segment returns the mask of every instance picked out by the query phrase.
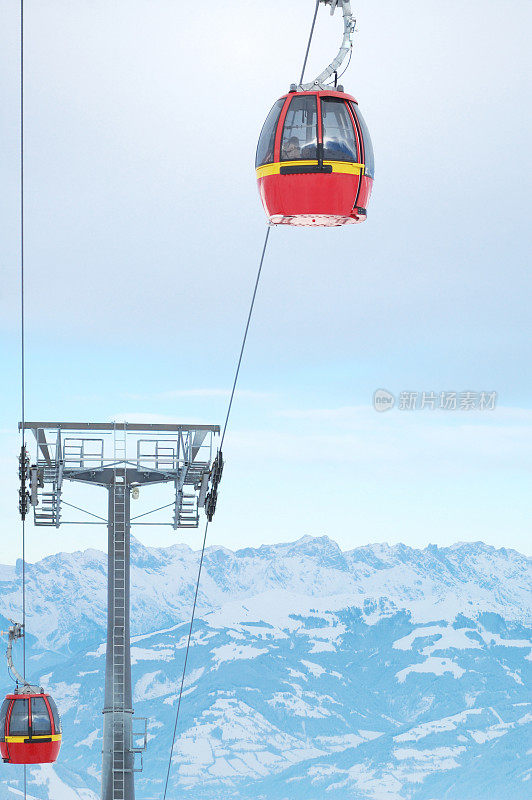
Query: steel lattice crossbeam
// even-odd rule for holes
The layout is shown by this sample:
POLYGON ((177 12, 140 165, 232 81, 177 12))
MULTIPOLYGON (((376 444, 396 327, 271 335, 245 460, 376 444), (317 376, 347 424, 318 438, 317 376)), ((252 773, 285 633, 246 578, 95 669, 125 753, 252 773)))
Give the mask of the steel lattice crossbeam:
POLYGON ((61 522, 61 502, 63 482, 67 480, 108 486, 112 480, 116 469, 120 464, 127 468, 128 483, 132 489, 143 484, 174 483, 175 492, 173 528, 198 527, 200 509, 204 508, 209 489, 211 468, 215 453, 213 448, 214 438, 221 432, 218 425, 107 423, 51 422, 26 422, 23 427, 34 434, 37 444, 36 460, 30 471, 30 489, 35 525, 59 526, 61 522), (123 437, 125 445, 120 452, 116 452, 116 445, 123 437))

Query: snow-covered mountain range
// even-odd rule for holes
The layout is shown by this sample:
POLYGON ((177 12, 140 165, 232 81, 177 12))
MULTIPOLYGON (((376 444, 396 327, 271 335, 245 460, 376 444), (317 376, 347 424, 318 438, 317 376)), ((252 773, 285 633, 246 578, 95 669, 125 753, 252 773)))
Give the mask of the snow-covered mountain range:
MULTIPOLYGON (((190 797, 196 800, 323 800, 527 800, 532 796, 531 741, 532 715, 531 560, 516 552, 475 543, 417 550, 405 546, 369 545, 344 553, 331 539, 306 537, 296 542, 232 552, 222 547, 208 547, 168 797, 190 797)), ((32 768, 29 796, 42 800, 98 800, 105 649, 106 555, 97 551, 52 556, 28 568, 29 669, 53 692, 64 718, 64 744, 57 765, 32 768)), ((132 551, 132 650, 135 713, 148 719, 149 745, 137 783, 137 800, 160 799, 167 762, 199 554, 182 544, 167 549, 147 548, 135 541, 132 551)), ((0 614, 11 618, 20 604, 20 567, 0 567, 0 614)), ((15 798, 20 790, 20 768, 0 766, 0 797, 15 798)))

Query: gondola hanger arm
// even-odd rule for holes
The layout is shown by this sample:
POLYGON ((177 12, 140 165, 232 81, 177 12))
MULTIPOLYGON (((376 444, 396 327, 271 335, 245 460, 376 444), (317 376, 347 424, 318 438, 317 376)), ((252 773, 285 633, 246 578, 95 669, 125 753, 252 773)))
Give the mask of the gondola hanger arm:
POLYGON ((343 15, 344 29, 342 41, 340 49, 336 57, 326 69, 315 79, 311 83, 301 84, 297 89, 301 91, 310 91, 314 89, 326 89, 325 82, 335 74, 349 55, 352 48, 352 38, 356 25, 356 21, 352 12, 351 7, 350 0, 319 0, 325 5, 329 5, 333 15, 337 7, 341 7, 343 15))
POLYGON ((24 626, 20 623, 10 620, 12 623, 7 632, 3 632, 8 634, 8 643, 6 651, 6 656, 8 668, 11 673, 17 681, 22 685, 21 694, 43 693, 41 687, 30 685, 18 671, 14 665, 12 651, 13 647, 13 643, 24 636, 24 626))

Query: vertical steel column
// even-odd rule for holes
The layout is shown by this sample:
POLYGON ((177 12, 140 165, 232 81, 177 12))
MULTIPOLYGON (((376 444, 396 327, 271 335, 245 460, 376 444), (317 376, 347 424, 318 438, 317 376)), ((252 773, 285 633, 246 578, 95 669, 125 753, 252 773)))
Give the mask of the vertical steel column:
POLYGON ((132 699, 130 643, 130 488, 127 482, 127 469, 115 470, 114 480, 109 484, 108 523, 108 620, 105 692, 102 777, 102 800, 134 800, 134 754, 132 750, 132 699))

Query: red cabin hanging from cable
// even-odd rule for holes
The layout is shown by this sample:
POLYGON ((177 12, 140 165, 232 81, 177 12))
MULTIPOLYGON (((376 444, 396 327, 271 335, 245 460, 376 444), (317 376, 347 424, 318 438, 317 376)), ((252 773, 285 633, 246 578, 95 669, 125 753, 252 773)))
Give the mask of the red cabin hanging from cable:
POLYGON ((17 679, 17 687, 14 693, 7 695, 0 710, 0 755, 5 763, 26 764, 52 763, 56 761, 60 750, 62 737, 60 717, 53 699, 39 687, 30 685, 16 670, 13 663, 12 652, 12 643, 24 635, 23 626, 18 623, 13 623, 8 630, 9 640, 6 654, 9 672, 17 679), (18 682, 22 684, 20 688, 18 682))
POLYGON ((52 763, 56 761, 61 745, 61 725, 56 705, 50 696, 42 692, 27 694, 23 691, 19 694, 9 694, 4 701, 0 713, 0 753, 5 763, 24 764, 52 763))
POLYGON ((295 86, 275 103, 264 124, 257 148, 256 169, 259 190, 265 211, 271 224, 336 226, 364 221, 373 183, 374 171, 373 149, 369 132, 355 99, 344 92, 342 86, 329 86, 326 82, 335 74, 352 47, 351 39, 355 24, 348 0, 320 0, 335 9, 336 5, 342 5, 344 20, 344 36, 338 56, 314 82, 303 85, 295 86))

